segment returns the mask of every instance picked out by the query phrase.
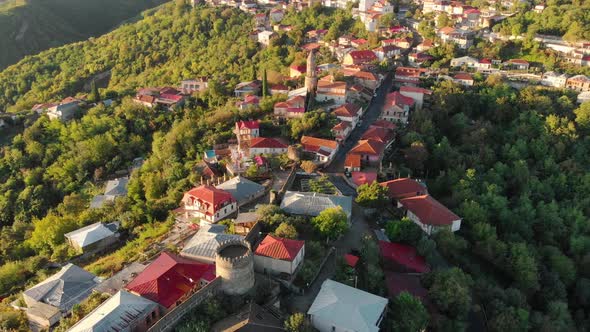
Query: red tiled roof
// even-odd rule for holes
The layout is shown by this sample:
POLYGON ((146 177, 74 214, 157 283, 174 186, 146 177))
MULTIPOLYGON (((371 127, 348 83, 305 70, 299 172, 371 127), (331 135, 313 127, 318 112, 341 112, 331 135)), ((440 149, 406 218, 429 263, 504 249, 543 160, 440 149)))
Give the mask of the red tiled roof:
POLYGON ((170 94, 164 93, 166 94, 161 94, 159 98, 164 99, 170 100, 176 102, 178 102, 182 100, 183 98, 183 96, 175 94, 170 94))
POLYGON ((358 186, 359 186, 363 184, 370 184, 376 181, 377 177, 377 173, 375 172, 361 172, 356 171, 352 172, 352 181, 358 186))
POLYGON ((427 189, 416 181, 410 178, 400 178, 380 183, 380 185, 388 188, 389 197, 393 199, 400 199, 419 195, 423 195, 427 193, 427 189))
POLYGON ((184 196, 183 201, 189 196, 193 199, 199 200, 205 204, 207 208, 207 213, 212 215, 223 205, 228 202, 236 202, 232 195, 228 192, 214 187, 209 185, 202 185, 188 191, 184 196))
POLYGON ((306 72, 306 65, 291 65, 290 68, 291 69, 295 70, 302 73, 306 72))
POLYGON ((281 91, 287 91, 290 89, 286 86, 281 84, 274 84, 276 85, 272 85, 270 89, 272 90, 281 91))
POLYGON ((305 242, 303 241, 287 239, 271 236, 273 235, 267 235, 263 240, 258 247, 255 252, 256 255, 269 257, 274 259, 290 261, 293 261, 304 246, 305 242))
POLYGON ((432 91, 430 90, 418 87, 405 86, 401 86, 403 87, 400 87, 400 92, 417 93, 432 95, 432 91))
POLYGON ((353 77, 365 80, 376 81, 377 81, 377 79, 376 75, 370 72, 362 71, 357 71, 352 74, 353 77))
POLYGON ((308 136, 302 136, 301 140, 301 144, 303 145, 306 150, 316 151, 318 147, 325 147, 334 150, 338 147, 338 143, 337 142, 332 140, 324 139, 308 136))
POLYGON ((418 217, 423 224, 431 225, 435 226, 452 225, 452 222, 460 219, 458 216, 429 195, 423 195, 402 199, 400 202, 404 207, 418 217))
POLYGON ((201 279, 209 281, 215 276, 215 266, 211 264, 205 264, 182 258, 166 252, 163 252, 158 258, 151 263, 148 267, 126 286, 126 289, 158 303, 167 308, 171 307, 176 301, 199 285, 201 279))
POLYGON ((347 103, 335 109, 332 113, 337 116, 344 117, 356 117, 358 114, 359 109, 360 111, 360 106, 354 105, 356 104, 347 103))
POLYGON ((394 137, 394 131, 391 129, 371 125, 361 138, 361 140, 369 140, 371 139, 380 141, 384 143, 389 143, 394 137))
POLYGON ((480 14, 481 12, 479 10, 475 9, 467 9, 469 10, 465 10, 464 13, 465 14, 480 14))
POLYGON ((347 167, 356 168, 360 168, 361 166, 361 156, 358 154, 351 154, 349 152, 346 156, 345 162, 344 166, 347 167))
POLYGON ((239 129, 259 129, 260 126, 258 121, 254 120, 252 121, 238 121, 236 124, 239 129))
POLYGON ((421 284, 420 279, 420 275, 401 273, 386 271, 385 274, 386 282, 389 296, 393 298, 400 294, 402 292, 407 292, 414 296, 419 298, 423 301, 427 299, 428 292, 421 284))
POLYGON ((458 73, 454 75, 454 79, 461 80, 473 80, 473 76, 468 73, 458 73))
POLYGON ((397 79, 398 76, 411 77, 420 77, 421 74, 425 72, 425 70, 420 68, 402 67, 397 67, 396 70, 395 75, 397 79))
POLYGON ((414 101, 412 98, 404 96, 398 91, 394 91, 396 92, 389 93, 386 97, 386 105, 394 105, 399 106, 401 105, 410 106, 410 107, 414 105, 414 101))
MULTIPOLYGON (((257 96, 253 95, 247 95, 244 99, 244 103, 251 104, 258 104, 259 102, 259 98, 257 96)), ((258 122, 256 121, 251 121, 254 122, 258 122)))
POLYGON ((348 54, 350 55, 352 59, 356 60, 371 61, 376 60, 377 58, 374 52, 370 50, 354 50, 356 51, 352 51, 348 54))
POLYGON ((385 147, 384 143, 379 141, 370 139, 371 140, 362 140, 358 142, 356 146, 351 149, 349 153, 355 154, 372 155, 381 155, 385 147))
POLYGON ((341 121, 332 128, 332 130, 337 131, 343 130, 350 127, 351 126, 348 122, 342 121, 341 121))
POLYGON ((287 148, 287 145, 280 141, 274 138, 256 137, 251 139, 250 144, 250 148, 287 148))
POLYGON ((374 122, 373 123, 371 126, 389 129, 394 130, 397 128, 396 124, 393 123, 386 120, 381 119, 374 122))
POLYGON ((445 34, 449 34, 455 31, 455 29, 451 27, 444 27, 439 30, 440 33, 445 34))
POLYGON ((343 256, 345 261, 350 267, 354 268, 358 262, 359 261, 359 257, 351 254, 347 254, 343 256))
POLYGON ((362 38, 357 39, 351 40, 351 43, 354 43, 359 45, 366 44, 367 42, 367 40, 362 38))
POLYGON ((422 273, 426 273, 430 271, 429 267, 428 267, 424 258, 418 254, 416 248, 404 244, 379 241, 380 253, 383 259, 392 261, 400 265, 413 272, 422 273))
POLYGON ((529 62, 528 61, 521 59, 511 59, 507 62, 517 64, 527 64, 528 66, 529 62))

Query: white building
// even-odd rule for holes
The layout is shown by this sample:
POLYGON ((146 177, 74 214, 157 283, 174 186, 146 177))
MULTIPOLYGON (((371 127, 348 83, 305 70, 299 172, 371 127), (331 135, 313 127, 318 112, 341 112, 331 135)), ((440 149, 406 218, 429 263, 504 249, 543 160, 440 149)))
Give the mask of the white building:
POLYGON ((461 224, 461 218, 455 214, 429 195, 421 195, 418 196, 406 198, 399 201, 398 206, 406 210, 407 211, 406 216, 420 227, 423 231, 429 235, 433 234, 443 229, 448 229, 453 232, 459 231, 461 224))
POLYGON ((266 46, 269 46, 271 38, 276 34, 272 31, 265 30, 258 33, 258 42, 266 46))
POLYGON ((564 74, 560 74, 553 71, 551 71, 544 73, 541 82, 542 85, 554 87, 559 88, 565 88, 568 76, 568 75, 564 74))
POLYGON ((388 301, 387 299, 328 279, 322 284, 319 294, 316 297, 308 312, 312 325, 321 332, 377 332, 384 317, 388 301))
POLYGON ((292 275, 303 261, 305 253, 305 245, 304 241, 294 240, 275 237, 271 235, 267 235, 254 252, 254 260, 255 268, 258 272, 263 273, 276 274, 285 273, 292 275))
POLYGON ((451 67, 460 67, 464 65, 465 65, 469 68, 473 68, 477 66, 479 62, 478 61, 478 60, 472 57, 466 56, 462 56, 464 57, 455 58, 451 60, 451 67))
POLYGON ((231 215, 237 211, 238 204, 235 198, 227 191, 208 185, 202 185, 192 189, 184 194, 181 203, 181 208, 176 211, 183 213, 186 219, 196 218, 211 223, 215 223, 231 215))

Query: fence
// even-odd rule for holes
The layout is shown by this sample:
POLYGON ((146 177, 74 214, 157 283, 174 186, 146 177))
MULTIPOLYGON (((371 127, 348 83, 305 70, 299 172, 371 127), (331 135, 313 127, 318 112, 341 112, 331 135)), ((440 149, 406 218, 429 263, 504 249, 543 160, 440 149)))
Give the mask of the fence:
POLYGON ((184 302, 179 305, 169 312, 148 329, 148 332, 164 332, 171 331, 174 327, 181 319, 198 305, 219 292, 222 280, 218 277, 201 289, 192 295, 184 302))

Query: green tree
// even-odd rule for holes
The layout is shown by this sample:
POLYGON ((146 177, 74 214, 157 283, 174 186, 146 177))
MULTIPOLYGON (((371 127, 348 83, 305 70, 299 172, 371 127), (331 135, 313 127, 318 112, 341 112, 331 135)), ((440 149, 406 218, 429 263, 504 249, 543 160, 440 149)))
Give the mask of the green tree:
POLYGON ((62 217, 50 214, 39 220, 34 221, 34 229, 28 242, 29 245, 38 252, 41 252, 47 254, 52 252, 60 244, 64 243, 65 239, 64 234, 79 228, 76 220, 70 217, 62 217))
POLYGON ((385 186, 381 186, 378 182, 374 181, 373 183, 369 184, 363 184, 357 188, 357 195, 356 202, 360 205, 365 207, 372 208, 383 207, 387 203, 388 199, 388 191, 385 186))
POLYGON ((537 263, 533 255, 525 243, 517 243, 510 246, 508 259, 509 265, 507 266, 508 272, 512 275, 520 289, 527 291, 535 290, 539 288, 539 279, 537 263))
POLYGON ((437 18, 437 26, 438 28, 442 28, 447 27, 452 25, 452 21, 451 20, 446 13, 442 12, 444 13, 440 13, 437 18))
POLYGON ((342 207, 338 206, 339 207, 328 208, 324 210, 317 216, 312 219, 312 223, 315 227, 324 237, 333 239, 337 238, 345 232, 349 228, 348 220, 347 216, 342 207))
POLYGON ((392 242, 397 242, 406 243, 414 246, 418 244, 419 240, 424 236, 421 228, 407 217, 403 217, 400 221, 391 221, 386 224, 385 229, 385 233, 392 242))
POLYGON ((296 228, 290 224, 286 222, 282 222, 277 228, 274 232, 274 235, 278 237, 289 239, 296 239, 298 238, 298 234, 296 228))
POLYGON ((95 81, 93 80, 91 84, 91 90, 89 98, 89 100, 95 102, 99 102, 101 99, 99 91, 95 81))
POLYGON ((392 331, 410 332, 424 331, 428 325, 429 317, 427 310, 419 299, 406 292, 402 292, 394 298, 392 302, 392 310, 393 320, 391 326, 392 331))
POLYGON ((471 288, 473 284, 471 277, 458 268, 449 268, 451 269, 435 271, 428 276, 425 281, 429 296, 440 310, 451 318, 464 319, 471 309, 471 288))
POLYGON ((267 72, 265 68, 263 72, 262 83, 262 96, 265 97, 268 95, 268 89, 267 72))
POLYGON ((590 130, 590 102, 583 102, 578 108, 574 110, 574 114, 576 115, 576 124, 581 128, 585 130, 590 130))

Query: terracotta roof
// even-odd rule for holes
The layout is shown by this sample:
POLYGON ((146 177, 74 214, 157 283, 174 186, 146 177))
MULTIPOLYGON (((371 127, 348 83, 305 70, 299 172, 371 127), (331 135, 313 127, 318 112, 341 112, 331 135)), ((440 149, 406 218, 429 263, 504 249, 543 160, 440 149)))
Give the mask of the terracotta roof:
POLYGON ((354 43, 359 45, 366 44, 367 42, 367 40, 362 38, 357 39, 351 40, 351 43, 354 43))
POLYGON ((260 126, 258 121, 254 120, 255 121, 238 121, 236 124, 236 126, 240 129, 259 129, 260 126))
POLYGON ((394 91, 396 92, 389 93, 386 97, 386 105, 395 105, 399 106, 402 105, 406 106, 410 106, 410 107, 414 105, 414 101, 412 98, 404 96, 398 91, 394 91))
POLYGON ((395 297, 402 292, 407 292, 411 294, 416 297, 420 298, 424 302, 426 302, 428 296, 428 292, 421 284, 420 279, 420 275, 394 272, 386 271, 385 274, 388 293, 390 297, 395 297))
POLYGON ((305 242, 303 241, 287 239, 271 236, 273 235, 267 235, 260 244, 256 250, 255 254, 260 256, 264 256, 280 260, 293 261, 304 246, 305 242))
POLYGON ((383 151, 385 147, 384 143, 379 141, 370 139, 371 140, 362 140, 358 142, 356 146, 351 149, 349 153, 358 154, 363 154, 380 155, 383 151))
POLYGON ((429 267, 428 267, 424 258, 418 254, 416 248, 404 244, 388 242, 383 241, 379 241, 380 253, 383 259, 389 260, 403 266, 410 271, 420 273, 426 273, 430 271, 429 267))
POLYGON ((344 165, 346 167, 356 168, 360 168, 361 166, 361 156, 358 154, 352 154, 348 153, 346 156, 345 162, 344 165))
POLYGON ((235 202, 235 200, 229 192, 207 185, 201 185, 201 186, 194 188, 190 190, 184 195, 183 200, 186 204, 189 198, 195 199, 205 203, 207 212, 209 215, 213 215, 221 206, 228 202, 235 202))
POLYGON ((396 70, 395 75, 396 77, 400 76, 411 77, 421 77, 419 76, 426 71, 424 69, 407 67, 397 67, 396 70))
POLYGON ((171 307, 176 301, 199 285, 201 279, 212 281, 215 277, 215 266, 210 264, 205 264, 182 258, 166 252, 164 252, 155 260, 141 273, 132 281, 127 285, 126 289, 158 303, 167 308, 171 307))
POLYGON ((432 95, 432 91, 430 90, 418 87, 404 86, 403 85, 400 89, 400 92, 417 93, 432 95))
POLYGON ((374 52, 370 50, 354 50, 356 51, 352 51, 348 54, 351 58, 355 60, 370 61, 376 60, 377 58, 374 52))
POLYGON ((449 34, 454 32, 455 30, 454 28, 450 27, 444 27, 439 30, 440 33, 445 34, 449 34))
POLYGON ((467 73, 458 73, 454 75, 454 79, 461 80, 473 80, 473 78, 471 74, 467 73))
POLYGON ((377 79, 376 75, 370 72, 362 71, 357 71, 352 74, 353 77, 365 80, 377 81, 377 79))
POLYGON ((360 106, 354 104, 348 103, 345 104, 335 109, 332 113, 338 117, 338 116, 343 117, 356 117, 358 114, 359 109, 360 111, 360 106))
POLYGON ((374 127, 379 127, 393 130, 397 129, 397 128, 396 124, 393 123, 386 120, 381 119, 374 122, 373 123, 371 126, 374 127))
POLYGON ((291 65, 290 68, 291 69, 298 71, 302 73, 306 72, 306 65, 291 65))
POLYGON ((350 127, 351 126, 349 122, 343 121, 341 121, 332 128, 332 130, 337 131, 343 130, 350 127))
POLYGON ((151 103, 149 104, 154 104, 156 101, 156 97, 149 95, 140 95, 136 97, 136 99, 142 102, 151 103))
POLYGON ((308 136, 302 136, 301 140, 301 144, 303 145, 306 150, 307 150, 317 151, 313 148, 325 147, 330 149, 333 150, 337 149, 338 145, 336 141, 308 136))
POLYGON ((287 148, 287 145, 277 139, 273 138, 257 137, 251 139, 250 144, 250 148, 287 148))
POLYGON ((360 140, 370 140, 368 139, 376 140, 380 141, 384 143, 389 143, 394 137, 394 131, 391 129, 371 125, 363 135, 360 140))
POLYGON ((380 183, 380 185, 388 188, 389 197, 393 199, 398 199, 416 196, 419 195, 423 195, 427 193, 427 189, 422 185, 416 181, 410 178, 400 178, 380 183))
POLYGON ((352 182, 358 186, 365 184, 370 184, 376 181, 377 177, 377 173, 375 172, 363 172, 355 171, 351 173, 352 177, 352 182))
POLYGON ((512 59, 508 60, 509 63, 520 64, 527 64, 528 66, 529 62, 528 61, 521 59, 512 59))
POLYGON ((438 226, 451 225, 453 221, 461 219, 459 217, 436 200, 429 195, 423 195, 402 199, 400 202, 404 207, 418 217, 423 224, 438 226))

